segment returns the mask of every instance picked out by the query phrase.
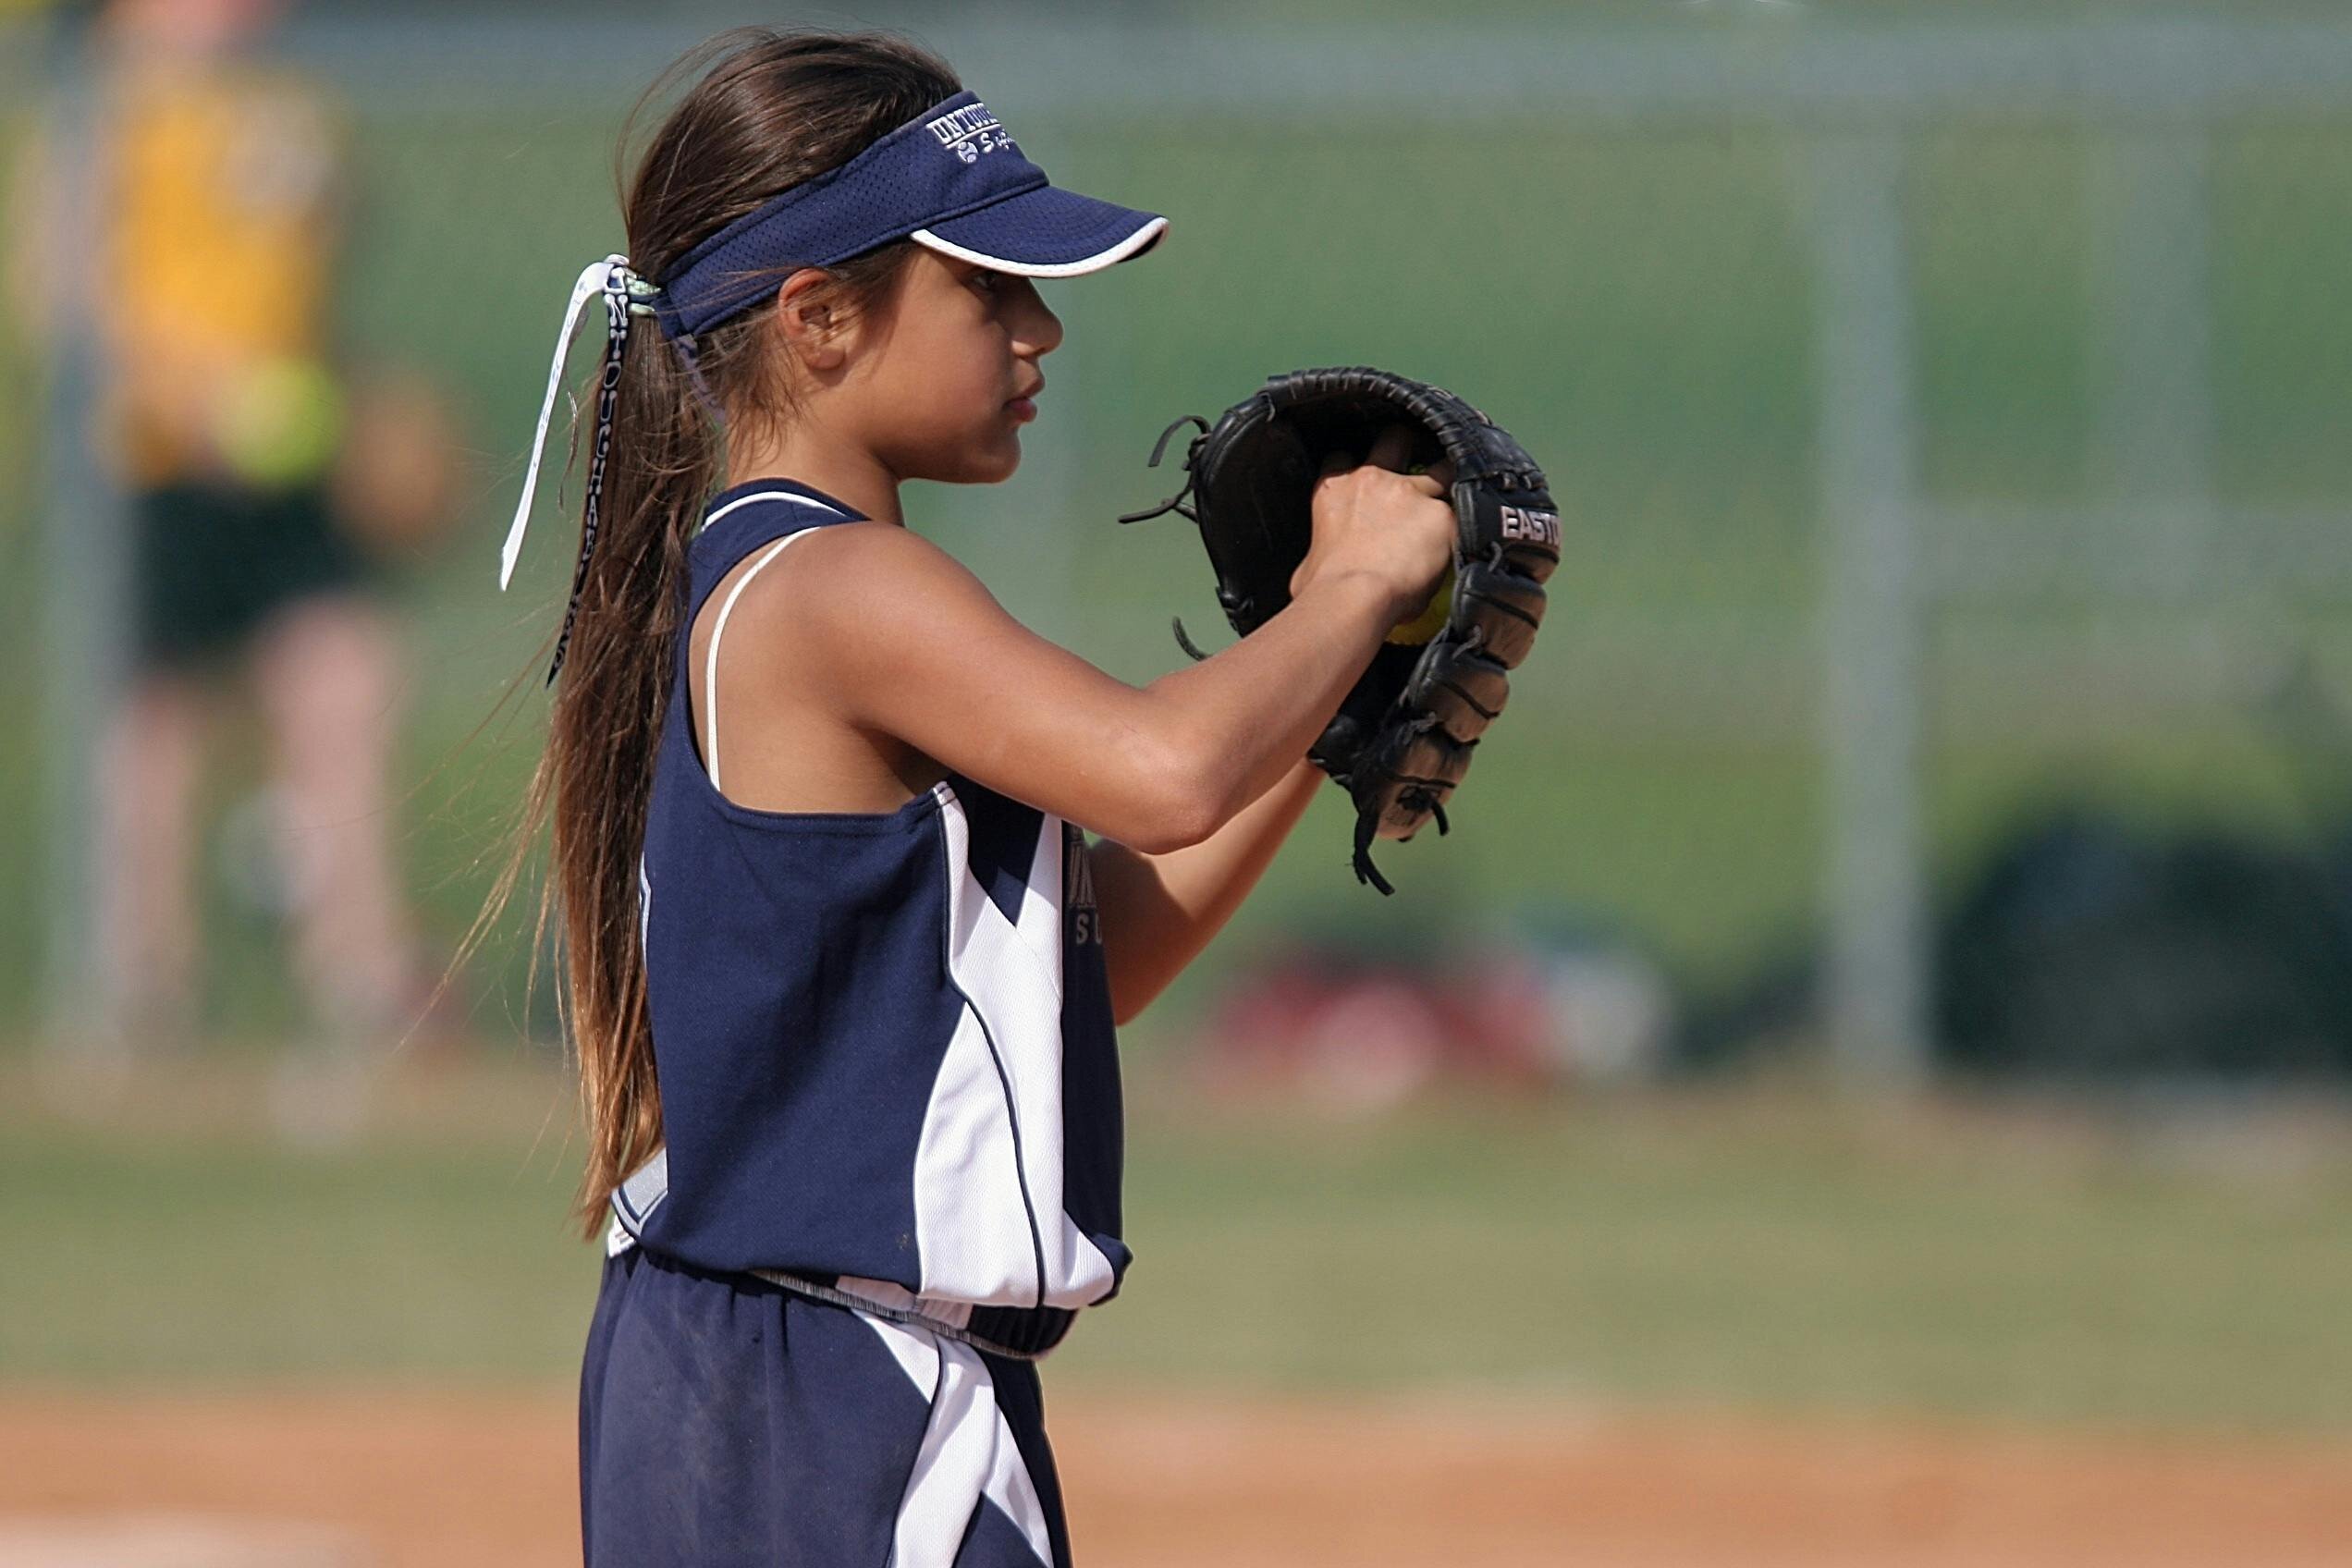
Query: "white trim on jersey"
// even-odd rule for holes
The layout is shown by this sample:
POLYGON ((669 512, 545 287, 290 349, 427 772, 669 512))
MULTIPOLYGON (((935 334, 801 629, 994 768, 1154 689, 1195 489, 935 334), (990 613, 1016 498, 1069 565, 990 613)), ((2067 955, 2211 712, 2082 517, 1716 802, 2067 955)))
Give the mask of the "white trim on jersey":
POLYGON ((948 853, 948 973, 968 1004, 935 1083, 915 1153, 914 1194, 924 1294, 996 1305, 1079 1308, 1101 1300, 1115 1288, 1118 1274, 1108 1259, 1063 1209, 1061 964, 1064 829, 1060 818, 1043 813, 1016 920, 1009 920, 970 871, 970 822, 951 788, 943 791, 941 819, 948 853), (974 1231, 975 1213, 996 1221, 986 1234, 974 1231), (1025 1216, 1028 1233, 1016 1234, 1007 1220, 1025 1216))
POLYGON ((913 1159, 913 1184, 916 1243, 925 1295, 1000 1305, 1031 1306, 1040 1300, 1039 1248, 1023 1174, 1023 1151, 1004 1066, 977 1010, 962 1008, 931 1089, 913 1159))
MULTIPOLYGON (((717 662, 722 636, 737 601, 754 578, 790 544, 812 532, 804 528, 773 542, 734 582, 722 603, 706 649, 704 708, 704 763, 713 789, 723 791, 720 782, 717 701, 717 662)), ((740 501, 713 514, 714 518, 746 503, 740 501)))
POLYGON ((644 1222, 668 1196, 668 1149, 664 1145, 616 1187, 612 1200, 616 1214, 632 1234, 642 1231, 644 1222))
POLYGON ((698 533, 726 516, 744 507, 764 501, 778 500, 823 511, 834 516, 845 516, 836 508, 793 492, 780 490, 758 493, 740 497, 713 511, 704 519, 697 530, 698 533))

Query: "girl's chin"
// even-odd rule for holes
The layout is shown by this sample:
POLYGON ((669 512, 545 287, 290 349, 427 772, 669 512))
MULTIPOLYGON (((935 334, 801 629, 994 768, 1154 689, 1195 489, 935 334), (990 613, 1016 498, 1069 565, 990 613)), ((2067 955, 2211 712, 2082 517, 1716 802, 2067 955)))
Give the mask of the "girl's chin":
POLYGON ((959 448, 937 454, 935 461, 925 462, 919 458, 905 477, 951 484, 986 484, 1002 482, 1015 473, 1023 456, 1018 429, 1001 423, 993 429, 977 435, 959 448))
POLYGON ((989 443, 977 453, 975 483, 998 483, 1010 478, 1017 470, 1023 456, 1018 432, 1009 432, 996 441, 989 443))

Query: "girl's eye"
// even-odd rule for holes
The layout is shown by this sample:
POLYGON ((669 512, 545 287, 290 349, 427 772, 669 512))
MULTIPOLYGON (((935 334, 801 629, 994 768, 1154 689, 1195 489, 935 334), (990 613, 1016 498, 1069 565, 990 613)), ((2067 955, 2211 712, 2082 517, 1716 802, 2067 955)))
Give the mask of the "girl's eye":
POLYGON ((994 294, 1002 284, 1003 275, 991 269, 983 268, 974 270, 971 280, 983 293, 994 294))

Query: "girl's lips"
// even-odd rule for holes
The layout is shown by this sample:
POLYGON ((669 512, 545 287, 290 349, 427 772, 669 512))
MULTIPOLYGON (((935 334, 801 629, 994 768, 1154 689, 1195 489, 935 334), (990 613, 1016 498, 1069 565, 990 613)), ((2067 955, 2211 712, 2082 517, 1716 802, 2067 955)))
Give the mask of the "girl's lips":
POLYGON ((1026 423, 1036 418, 1037 410, 1035 400, 1026 397, 1010 400, 1005 406, 1019 423, 1026 423))

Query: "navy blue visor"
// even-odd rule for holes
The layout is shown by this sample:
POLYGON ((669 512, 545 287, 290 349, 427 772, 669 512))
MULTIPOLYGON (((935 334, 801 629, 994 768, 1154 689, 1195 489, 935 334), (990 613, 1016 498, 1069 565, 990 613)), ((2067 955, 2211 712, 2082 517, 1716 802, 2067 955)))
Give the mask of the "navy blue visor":
POLYGON ((775 292, 782 275, 800 266, 829 266, 892 240, 909 238, 931 250, 1003 272, 1035 277, 1071 276, 1098 270, 1150 249, 1167 228, 1166 218, 1053 187, 977 96, 965 91, 937 104, 836 168, 796 186, 704 240, 671 266, 650 300, 666 334, 695 337, 775 292))

